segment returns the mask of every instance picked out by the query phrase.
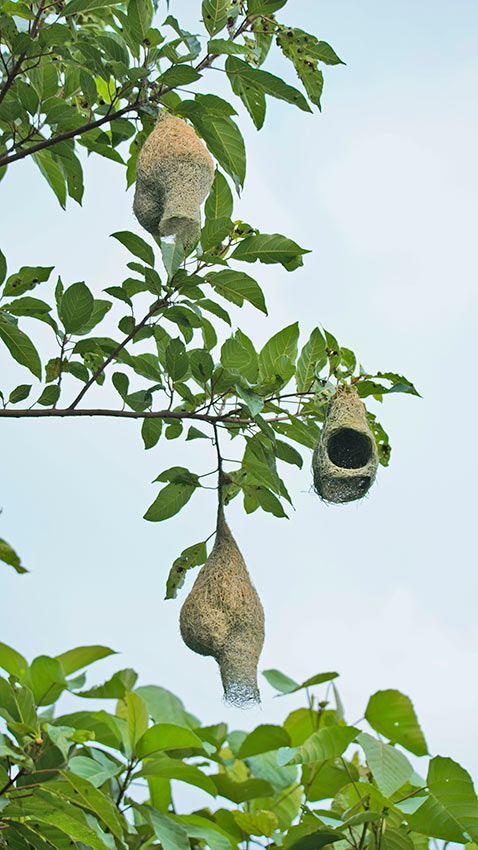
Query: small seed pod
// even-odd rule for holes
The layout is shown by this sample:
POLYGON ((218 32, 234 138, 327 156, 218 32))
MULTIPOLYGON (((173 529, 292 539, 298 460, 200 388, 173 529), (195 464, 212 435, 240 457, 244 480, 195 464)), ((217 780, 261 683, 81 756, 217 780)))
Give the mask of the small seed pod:
POLYGON ((326 501, 340 503, 356 500, 363 497, 374 482, 378 465, 378 455, 373 433, 368 423, 364 406, 354 389, 339 385, 327 408, 325 422, 313 455, 312 466, 315 490, 320 497, 326 501))
POLYGON ((176 235, 187 251, 197 243, 200 233, 200 206, 210 190, 214 176, 214 164, 208 151, 191 126, 182 119, 161 110, 155 127, 146 140, 138 156, 136 185, 133 209, 140 224, 149 232, 156 236, 176 235))
POLYGON ((180 615, 180 629, 183 640, 190 649, 199 654, 213 656, 219 665, 226 701, 240 707, 246 707, 261 701, 257 683, 257 666, 264 640, 264 611, 258 595, 250 579, 244 560, 226 523, 221 504, 218 513, 215 544, 206 562, 200 571, 191 591, 183 604, 180 615))

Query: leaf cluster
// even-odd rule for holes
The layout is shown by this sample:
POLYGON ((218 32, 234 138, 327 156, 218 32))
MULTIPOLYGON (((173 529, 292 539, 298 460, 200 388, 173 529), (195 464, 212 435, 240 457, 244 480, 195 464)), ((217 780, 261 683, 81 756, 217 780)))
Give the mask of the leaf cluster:
POLYGON ((124 850, 152 846, 175 850, 203 847, 212 850, 242 850, 250 842, 303 850, 335 845, 338 849, 425 850, 431 838, 467 844, 478 840, 478 801, 468 772, 451 759, 436 756, 429 761, 426 778, 419 777, 409 758, 427 756, 427 746, 410 699, 396 690, 379 691, 371 697, 364 712, 369 732, 347 724, 335 683, 337 673, 321 673, 300 684, 275 669, 263 673, 279 697, 299 691, 307 695, 306 705, 289 713, 282 725, 261 724, 249 733, 229 728, 225 721, 204 727, 173 693, 160 686, 137 686, 137 674, 131 669, 117 671, 106 683, 85 689, 85 667, 113 653, 107 646, 82 646, 51 658, 42 654, 29 664, 19 652, 0 643, 0 665, 8 678, 0 677, 0 713, 6 730, 0 737, 0 844, 20 850, 65 850, 66 846, 96 850, 124 850), (180 814, 174 805, 171 793, 179 782, 198 788, 204 802, 190 814, 180 814), (64 715, 56 704, 66 690, 81 701, 77 710, 64 715), (102 700, 116 700, 114 711, 98 707, 102 700))

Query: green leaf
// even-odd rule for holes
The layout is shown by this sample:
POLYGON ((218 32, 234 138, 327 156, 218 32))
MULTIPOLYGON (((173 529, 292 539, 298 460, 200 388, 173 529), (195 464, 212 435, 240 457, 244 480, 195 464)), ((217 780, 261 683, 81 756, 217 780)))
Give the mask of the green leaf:
POLYGON ((213 35, 224 28, 227 22, 230 6, 230 0, 203 0, 202 7, 202 16, 204 24, 209 34, 213 35))
POLYGON ((27 291, 32 289, 40 283, 48 280, 54 267, 21 267, 17 273, 10 275, 5 284, 3 292, 3 296, 10 297, 22 295, 27 291))
POLYGON ((5 278, 7 270, 7 266, 6 259, 2 251, 0 249, 0 284, 2 284, 5 278))
POLYGON ((245 834, 270 837, 279 826, 278 818, 274 812, 265 810, 259 810, 253 814, 240 811, 232 813, 235 821, 239 827, 245 834))
POLYGON ((4 643, 0 642, 0 666, 8 673, 16 678, 21 682, 24 682, 28 668, 27 660, 18 652, 4 643))
POLYGON ((290 764, 303 764, 320 761, 333 758, 334 759, 343 754, 349 745, 356 737, 359 732, 356 728, 345 726, 330 726, 313 733, 296 752, 291 754, 285 763, 290 764))
POLYGON ((233 197, 226 178, 216 169, 214 180, 209 194, 205 202, 204 211, 206 219, 231 218, 233 210, 233 197))
POLYGON ((303 835, 295 840, 295 836, 294 829, 298 829, 301 827, 293 827, 289 831, 287 839, 284 845, 288 850, 318 850, 327 845, 344 839, 344 835, 338 832, 323 829, 315 830, 305 835, 303 835))
POLYGON ((297 392, 309 392, 316 375, 327 362, 327 356, 325 350, 326 346, 326 342, 319 329, 315 328, 312 332, 310 338, 303 348, 297 362, 296 374, 297 392))
POLYGON ((428 797, 415 813, 406 817, 413 830, 447 841, 463 843, 470 840, 478 843, 478 803, 472 781, 467 771, 451 759, 438 756, 430 761, 427 777, 428 797))
POLYGON ((58 400, 60 393, 60 388, 56 385, 50 385, 45 388, 36 402, 42 405, 49 407, 55 404, 58 400))
POLYGON ((245 300, 250 303, 259 310, 267 315, 267 310, 262 290, 255 280, 247 274, 230 269, 225 269, 218 272, 207 272, 206 279, 217 293, 238 306, 242 306, 245 300))
POLYGON ((92 315, 94 304, 94 298, 88 287, 82 282, 77 282, 66 289, 61 299, 59 310, 59 316, 67 333, 77 333, 88 321, 92 315))
POLYGON ((33 344, 27 335, 20 330, 17 326, 0 314, 0 337, 9 350, 13 358, 19 363, 27 368, 39 379, 41 379, 41 362, 37 351, 33 344))
POLYGON ((102 320, 111 307, 111 302, 99 299, 95 299, 93 303, 93 309, 89 318, 75 333, 78 335, 86 335, 102 320))
POLYGON ((103 758, 101 762, 94 759, 83 756, 76 756, 70 759, 68 766, 70 771, 77 776, 83 778, 97 788, 101 787, 107 780, 119 774, 123 767, 117 764, 108 758, 102 753, 103 758))
POLYGON ((357 741, 364 751, 369 767, 380 790, 386 797, 390 797, 396 791, 410 778, 413 772, 413 767, 404 755, 389 744, 385 744, 367 733, 362 733, 358 736, 357 741))
POLYGON ((94 77, 88 71, 83 68, 80 68, 79 75, 79 82, 82 90, 90 106, 91 105, 95 105, 98 95, 97 88, 94 77))
POLYGON ((227 799, 231 800, 237 804, 260 797, 270 796, 274 792, 270 783, 262 779, 251 778, 244 781, 235 781, 225 774, 215 774, 210 777, 215 785, 219 794, 227 799))
POLYGON ((132 254, 138 257, 149 266, 154 267, 154 253, 152 247, 136 234, 126 231, 122 231, 111 234, 111 235, 124 245, 132 254))
POLYGON ((242 759, 290 745, 290 737, 286 730, 280 726, 266 724, 259 726, 246 736, 239 749, 238 758, 242 759))
MULTIPOLYGON (((189 352, 189 363, 193 377, 197 380, 202 387, 212 376, 214 369, 214 362, 209 352, 201 349, 197 349, 189 352)), ((206 436, 199 432, 197 433, 201 436, 206 436)))
POLYGON ((303 465, 303 460, 298 451, 287 443, 280 440, 276 440, 276 452, 277 458, 287 463, 295 465, 300 469, 303 465))
POLYGON ((240 343, 235 337, 231 337, 224 342, 221 349, 221 363, 225 368, 242 373, 251 363, 251 358, 249 353, 240 343))
POLYGON ((234 55, 251 53, 251 47, 246 44, 241 44, 231 39, 218 38, 209 41, 207 45, 207 53, 217 55, 223 54, 230 55, 234 55))
POLYGON ((35 315, 48 313, 51 311, 51 307, 45 302, 39 299, 26 296, 3 306, 3 309, 15 316, 35 316, 35 315))
POLYGON ((70 675, 78 670, 88 666, 97 661, 116 653, 115 651, 107 647, 99 645, 90 645, 75 648, 60 654, 55 658, 61 663, 65 676, 70 675))
POLYGON ((29 675, 30 684, 37 706, 50 705, 56 701, 61 693, 66 687, 62 664, 56 659, 43 655, 35 658, 30 666, 29 675))
POLYGON ((299 327, 297 321, 291 325, 274 334, 261 350, 258 361, 259 365, 259 373, 260 379, 270 378, 277 374, 286 381, 290 379, 295 371, 295 361, 297 354, 297 345, 299 334, 299 327), (282 358, 286 358, 285 362, 282 358))
POLYGON ((235 122, 229 117, 212 114, 207 114, 194 119, 195 125, 205 142, 208 148, 219 164, 233 179, 238 190, 244 183, 246 168, 246 155, 244 141, 241 133, 235 122))
POLYGON ((70 0, 62 10, 62 16, 66 17, 75 14, 92 11, 93 10, 115 5, 116 0, 70 0))
POLYGON ((292 240, 279 234, 259 234, 248 236, 239 243, 231 255, 234 259, 252 263, 258 261, 267 264, 281 263, 288 271, 302 264, 302 255, 310 251, 303 249, 292 240))
POLYGON ((145 449, 148 449, 156 445, 161 435, 162 429, 162 420, 159 418, 154 418, 150 417, 143 420, 141 431, 141 435, 143 439, 145 449))
POLYGON ((158 758, 149 759, 144 762, 142 768, 134 777, 160 777, 178 780, 202 789, 215 798, 217 792, 216 787, 210 777, 194 766, 163 755, 158 758))
POLYGON ((149 713, 145 702, 139 694, 134 693, 127 693, 119 705, 125 704, 126 710, 123 715, 118 709, 117 712, 118 716, 125 716, 128 724, 128 734, 132 750, 134 755, 136 744, 148 729, 149 713))
MULTIPOLYGON (((146 703, 150 715, 155 723, 169 723, 175 726, 185 726, 190 729, 192 716, 187 713, 181 700, 170 691, 163 687, 151 685, 138 687, 135 692, 141 695, 146 703)), ((199 725, 199 722, 194 719, 193 724, 195 726, 199 725)))
POLYGON ((32 154, 32 158, 56 196, 62 208, 65 209, 66 205, 66 184, 63 170, 51 151, 47 150, 42 150, 32 154))
POLYGON ((309 448, 314 449, 320 435, 320 430, 316 423, 310 421, 305 423, 296 417, 291 417, 290 422, 279 422, 273 427, 277 432, 309 448))
POLYGON ((313 765, 308 769, 315 772, 311 775, 312 781, 308 793, 308 801, 314 801, 321 800, 335 796, 339 790, 350 783, 351 766, 347 766, 348 774, 344 767, 330 762, 323 762, 317 772, 313 765))
POLYGON ((260 413, 264 406, 264 398, 245 386, 244 387, 239 379, 235 384, 235 388, 238 396, 244 402, 252 417, 256 417, 260 413))
POLYGON ((174 815, 174 820, 182 825, 187 831, 189 839, 198 839, 204 841, 211 850, 233 850, 235 843, 229 832, 224 831, 221 827, 207 817, 207 818, 194 813, 190 815, 174 815))
MULTIPOLYGON (((20 558, 10 545, 4 540, 0 538, 0 561, 1 561, 13 567, 18 574, 23 574, 29 572, 26 568, 22 566, 20 558)), ((0 658, 1 656, 1 645, 0 646, 0 658)))
POLYGON ((206 542, 200 542, 184 549, 179 557, 175 559, 171 568, 167 581, 165 599, 172 599, 176 598, 178 590, 183 586, 187 571, 191 568, 205 563, 207 557, 206 542))
POLYGON ((137 679, 137 675, 135 671, 130 668, 126 668, 115 673, 108 681, 101 685, 93 687, 86 691, 77 692, 76 695, 83 698, 108 699, 123 699, 126 693, 132 691, 137 679))
POLYGON ((62 780, 49 783, 49 790, 53 791, 70 800, 77 805, 80 805, 91 811, 104 822, 111 833, 121 841, 123 837, 123 824, 122 819, 113 802, 107 795, 95 789, 90 781, 74 773, 61 771, 62 780))
POLYGON ((427 754, 427 746, 411 701, 408 697, 396 690, 386 690, 375 693, 369 700, 365 713, 365 717, 374 730, 387 737, 392 743, 396 743, 418 756, 427 754))
POLYGON ((297 682, 296 682, 286 675, 275 669, 263 670, 262 674, 271 686, 283 694, 291 693, 299 689, 300 687, 297 682))
POLYGON ((247 443, 243 458, 242 465, 247 472, 250 479, 260 485, 264 485, 272 490, 279 495, 280 493, 280 480, 277 472, 275 458, 272 446, 265 444, 259 436, 256 436, 251 438, 247 438, 247 443))
POLYGON ((247 496, 257 502, 264 511, 272 513, 275 516, 279 518, 288 518, 278 498, 267 488, 260 486, 249 487, 245 484, 244 491, 247 496))
POLYGON ((201 75, 195 69, 187 65, 181 64, 179 65, 174 65, 167 69, 157 80, 158 84, 166 86, 171 88, 175 88, 188 85, 200 79, 201 75))
POLYGON ((161 490, 155 500, 144 515, 144 519, 154 522, 162 521, 171 517, 178 513, 184 505, 188 502, 196 488, 190 484, 183 484, 169 483, 166 487, 161 490))
POLYGON ((151 25, 153 10, 150 0, 129 0, 128 5, 128 10, 127 14, 128 24, 135 39, 139 44, 143 43, 147 37, 149 29, 151 25))
POLYGON ((172 380, 175 381, 181 380, 187 373, 189 366, 189 362, 184 343, 178 338, 170 340, 166 346, 165 355, 165 362, 166 368, 172 380))
POLYGON ((201 740, 192 730, 173 724, 164 723, 160 724, 156 724, 146 731, 139 740, 136 747, 136 756, 142 759, 151 754, 162 751, 187 748, 198 748, 203 752, 203 745, 201 740))
POLYGON ((200 240, 203 251, 208 251, 220 245, 232 231, 234 226, 230 218, 224 217, 220 217, 215 219, 206 219, 206 223, 202 229, 200 240))
POLYGON ((178 239, 173 242, 168 242, 163 239, 160 243, 162 258, 169 280, 173 278, 176 272, 184 262, 185 256, 184 248, 182 242, 178 239))
POLYGON ((406 828, 395 828, 387 826, 386 830, 382 836, 381 845, 381 850, 414 850, 414 844, 412 839, 408 833, 406 828))
POLYGON ((277 11, 287 4, 287 0, 248 0, 248 14, 253 14, 270 15, 277 11))
POLYGON ((244 89, 248 87, 256 89, 263 95, 270 95, 274 97, 296 105, 302 110, 308 112, 312 111, 303 95, 295 88, 287 84, 280 78, 263 70, 253 67, 237 57, 230 56, 226 62, 226 73, 231 77, 239 79, 244 89))

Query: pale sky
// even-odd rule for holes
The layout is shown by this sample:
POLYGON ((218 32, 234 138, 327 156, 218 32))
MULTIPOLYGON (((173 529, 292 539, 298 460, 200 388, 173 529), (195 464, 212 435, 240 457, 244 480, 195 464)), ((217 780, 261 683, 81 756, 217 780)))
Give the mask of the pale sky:
MULTIPOLYGON (((378 689, 397 688, 412 697, 432 754, 451 756, 478 777, 477 589, 475 516, 477 465, 472 441, 478 414, 474 378, 476 323, 477 58, 478 6, 471 0, 450 2, 369 0, 291 0, 277 18, 328 40, 347 65, 325 69, 323 113, 310 115, 269 98, 265 127, 258 133, 235 98, 249 158, 245 190, 234 214, 267 232, 282 232, 310 250, 303 268, 290 275, 280 267, 247 267, 263 285, 270 314, 267 319, 247 307, 233 310, 234 321, 260 345, 279 328, 299 318, 303 342, 318 323, 334 333, 370 370, 397 371, 413 381, 424 398, 392 395, 378 411, 392 442, 392 462, 362 502, 328 508, 312 493, 307 449, 302 471, 282 469, 296 508, 288 522, 259 512, 247 517, 237 499, 228 510, 228 519, 266 610, 266 641, 259 669, 275 667, 298 680, 329 669, 341 673, 338 686, 350 723, 362 716, 369 696, 378 689)), ((146 523, 141 517, 158 492, 151 480, 174 462, 204 473, 215 465, 203 441, 164 443, 145 453, 138 422, 75 419, 62 421, 2 421, 2 478, 0 534, 16 548, 31 573, 21 577, 2 567, 2 640, 28 655, 55 654, 81 644, 104 643, 122 654, 93 668, 89 681, 98 683, 120 667, 135 667, 143 684, 158 683, 176 692, 205 723, 225 719, 238 729, 281 720, 303 701, 300 695, 276 699, 264 680, 262 708, 244 713, 224 706, 215 662, 190 653, 179 638, 178 615, 185 590, 177 601, 163 601, 165 581, 172 561, 184 547, 208 536, 214 526, 214 493, 198 493, 178 516, 163 524, 146 523)), ((142 233, 132 214, 132 192, 125 194, 125 175, 115 163, 91 158, 85 168, 86 190, 82 209, 71 201, 65 214, 31 161, 14 164, 0 185, 3 218, 0 244, 12 272, 22 265, 54 265, 66 284, 84 279, 96 295, 127 276, 128 253, 108 234, 127 228, 142 233)), ((1 388, 6 394, 19 383, 30 383, 30 373, 12 363, 0 349, 1 388)), ((199 2, 171 0, 171 11, 194 30, 199 2)), ((265 67, 295 85, 293 69, 276 55, 265 67)), ((46 331, 31 320, 21 320, 47 357, 46 331)), ((118 404, 115 390, 92 391, 89 404, 118 404)), ((222 74, 211 70, 203 83, 228 97, 222 74)))

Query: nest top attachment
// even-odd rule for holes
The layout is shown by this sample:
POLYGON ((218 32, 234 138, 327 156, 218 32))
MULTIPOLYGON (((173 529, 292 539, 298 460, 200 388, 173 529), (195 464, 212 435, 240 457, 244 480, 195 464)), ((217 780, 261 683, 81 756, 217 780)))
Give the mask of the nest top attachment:
POLYGON ((196 244, 200 235, 200 207, 210 190, 214 176, 214 164, 209 152, 192 127, 182 119, 161 110, 155 127, 146 140, 138 156, 136 185, 133 209, 140 224, 149 232, 156 236, 176 235, 187 251, 196 244))
POLYGON ((257 682, 257 666, 264 640, 264 611, 258 595, 251 581, 244 560, 226 523, 221 505, 218 511, 216 538, 213 548, 182 607, 180 615, 180 627, 182 638, 188 647, 199 654, 213 656, 219 665, 226 701, 240 707, 249 707, 261 701, 257 682))
POLYGON ((339 384, 327 407, 326 417, 319 440, 314 451, 312 463, 315 489, 319 496, 326 501, 337 503, 352 501, 363 497, 374 482, 378 466, 378 454, 373 433, 368 423, 364 406, 355 390, 339 384))

